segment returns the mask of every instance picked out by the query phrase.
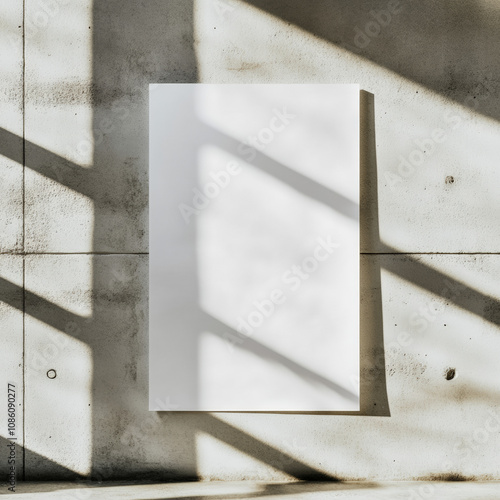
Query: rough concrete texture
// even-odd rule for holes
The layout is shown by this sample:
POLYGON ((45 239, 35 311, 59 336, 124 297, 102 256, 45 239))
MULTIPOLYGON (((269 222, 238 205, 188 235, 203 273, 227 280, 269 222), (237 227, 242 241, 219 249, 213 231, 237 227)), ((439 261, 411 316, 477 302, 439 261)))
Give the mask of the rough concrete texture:
MULTIPOLYGON (((498 201, 499 40, 500 8, 495 0, 454 2, 372 1, 233 0, 99 1, 26 0, 25 5, 25 216, 23 221, 22 139, 21 50, 9 48, 1 94, 3 138, 0 165, 2 180, 2 252, 22 251, 22 223, 25 227, 25 286, 26 478, 50 479, 83 476, 105 479, 136 477, 275 480, 325 478, 378 480, 443 479, 499 479, 498 344, 500 340, 498 201), (358 83, 374 97, 364 113, 362 177, 362 252, 376 255, 362 255, 361 380, 361 413, 353 415, 214 414, 147 412, 147 255, 147 208, 147 83, 178 82, 301 82, 358 83), (48 379, 47 370, 56 370, 56 378, 48 379)), ((22 365, 22 339, 22 265, 9 256, 0 266, 8 308, 0 311, 5 358, 22 365)), ((2 6, 5 31, 18 36, 22 18, 20 6, 2 6)), ((1 370, 3 380, 22 377, 13 364, 1 370)), ((11 38, 1 36, 3 48, 11 38)))
POLYGON ((4 482, 7 477, 10 466, 8 462, 10 451, 8 438, 10 433, 8 431, 9 418, 14 418, 15 429, 14 433, 16 438, 17 449, 12 448, 16 456, 12 458, 16 459, 19 478, 23 475, 22 451, 23 435, 23 315, 23 260, 21 256, 15 255, 0 255, 0 321, 1 327, 0 331, 2 347, 0 351, 0 376, 2 381, 1 396, 4 407, 1 418, 2 431, 0 435, 0 445, 3 452, 3 459, 0 463, 0 473, 4 482), (14 410, 14 415, 9 416, 7 410, 14 410), (9 401, 15 405, 7 406, 9 401), (15 386, 7 386, 11 383, 15 386))
POLYGON ((53 499, 76 500, 80 498, 134 500, 166 500, 170 499, 225 500, 264 498, 268 497, 274 500, 294 498, 311 500, 340 499, 385 499, 392 500, 427 498, 435 497, 444 500, 468 500, 473 499, 498 500, 500 486, 498 482, 451 483, 422 481, 418 482, 346 482, 342 483, 316 482, 267 483, 250 481, 240 482, 209 482, 162 484, 142 484, 137 482, 89 484, 83 482, 79 484, 65 483, 21 483, 16 494, 6 495, 6 498, 36 499, 53 499))
POLYGON ((2 146, 0 157, 0 212, 2 216, 0 222, 0 252, 13 252, 22 251, 23 245, 23 143, 22 139, 23 131, 23 45, 22 41, 23 9, 22 3, 3 2, 0 6, 0 19, 2 19, 2 28, 0 32, 0 65, 1 69, 0 90, 0 142, 2 146))

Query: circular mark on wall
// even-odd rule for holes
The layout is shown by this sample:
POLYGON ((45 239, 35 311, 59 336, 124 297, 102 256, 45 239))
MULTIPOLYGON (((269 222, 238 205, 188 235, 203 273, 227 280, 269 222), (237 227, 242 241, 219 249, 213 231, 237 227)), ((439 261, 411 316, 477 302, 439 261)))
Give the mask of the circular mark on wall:
POLYGON ((56 378, 56 374, 57 375, 55 370, 53 369, 51 369, 47 371, 47 376, 49 379, 53 379, 56 378))
POLYGON ((453 176, 447 176, 445 179, 445 183, 448 184, 452 184, 456 181, 455 180, 453 176))

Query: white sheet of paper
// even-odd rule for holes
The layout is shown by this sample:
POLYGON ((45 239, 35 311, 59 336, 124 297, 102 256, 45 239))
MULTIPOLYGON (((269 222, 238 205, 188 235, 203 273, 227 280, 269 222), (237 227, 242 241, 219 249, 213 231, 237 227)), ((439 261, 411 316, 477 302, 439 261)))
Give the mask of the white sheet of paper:
POLYGON ((150 237, 149 410, 192 411, 359 411, 359 85, 317 84, 159 84, 150 86, 150 237))

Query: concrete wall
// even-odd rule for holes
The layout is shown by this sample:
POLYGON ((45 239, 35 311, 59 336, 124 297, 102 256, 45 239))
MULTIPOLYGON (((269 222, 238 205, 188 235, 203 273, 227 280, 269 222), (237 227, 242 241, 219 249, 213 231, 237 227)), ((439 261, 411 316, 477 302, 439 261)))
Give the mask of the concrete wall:
MULTIPOLYGON (((500 8, 494 0, 433 1, 219 0, 104 1, 29 0, 1 3, 1 176, 0 305, 3 407, 7 381, 18 384, 20 440, 25 439, 24 472, 26 479, 89 476, 97 478, 141 477, 268 480, 290 478, 386 479, 442 478, 499 479, 500 411, 498 407, 500 326, 499 187, 499 44, 500 8), (148 130, 147 84, 151 82, 299 82, 359 83, 367 93, 363 117, 362 186, 361 415, 216 414, 176 414, 147 411, 148 130)), ((2 445, 6 438, 5 411, 1 411, 2 445)))

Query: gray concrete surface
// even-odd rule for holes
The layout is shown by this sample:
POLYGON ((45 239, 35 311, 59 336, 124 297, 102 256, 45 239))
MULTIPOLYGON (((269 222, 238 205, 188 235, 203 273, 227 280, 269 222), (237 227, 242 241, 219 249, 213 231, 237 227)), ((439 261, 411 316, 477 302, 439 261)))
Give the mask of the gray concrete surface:
POLYGON ((435 497, 441 500, 498 500, 500 493, 500 483, 491 481, 474 483, 425 481, 415 482, 347 482, 343 483, 317 482, 268 483, 251 481, 241 482, 215 482, 144 484, 131 482, 127 483, 103 483, 98 485, 66 483, 20 483, 17 493, 5 495, 5 498, 38 499, 62 499, 67 500, 90 499, 151 500, 155 499, 218 500, 248 500, 256 498, 283 499, 357 499, 412 500, 435 497))
MULTIPOLYGON (((327 478, 348 480, 499 479, 500 411, 498 406, 500 297, 498 135, 500 131, 498 35, 500 9, 496 1, 399 2, 388 16, 389 1, 328 1, 234 0, 104 1, 26 0, 24 16, 20 4, 2 3, 1 156, 1 213, 0 272, 2 360, 2 388, 11 380, 18 384, 19 408, 24 415, 25 456, 19 448, 17 476, 29 479, 62 479, 80 476, 106 480, 124 478, 253 480, 266 481, 327 478), (352 415, 262 414, 177 414, 147 411, 147 83, 174 82, 300 82, 359 83, 374 99, 364 118, 362 176, 361 413, 352 415), (54 369, 57 375, 49 380, 46 371, 54 369)), ((6 414, 0 401, 2 449, 6 450, 6 414)), ((474 483, 455 483, 452 488, 474 489, 474 483)), ((3 478, 7 469, 7 452, 0 462, 3 478)))

